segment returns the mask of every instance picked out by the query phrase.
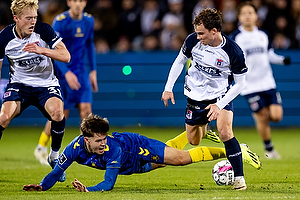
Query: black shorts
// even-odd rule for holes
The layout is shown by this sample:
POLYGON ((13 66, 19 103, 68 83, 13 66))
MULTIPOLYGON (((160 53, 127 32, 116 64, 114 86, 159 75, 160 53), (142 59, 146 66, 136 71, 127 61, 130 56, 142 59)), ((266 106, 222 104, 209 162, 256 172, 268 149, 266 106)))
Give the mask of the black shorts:
MULTIPOLYGON (((198 101, 193 100, 189 98, 187 98, 187 102, 185 116, 185 123, 189 125, 204 125, 209 123, 209 121, 207 115, 209 111, 209 110, 204 109, 210 104, 213 104, 217 102, 217 98, 212 100, 198 101)), ((232 100, 231 102, 227 104, 224 108, 224 109, 229 111, 233 111, 233 105, 232 100)))
POLYGON ((6 88, 5 93, 4 93, 2 102, 11 101, 20 101, 21 103, 21 110, 19 115, 27 108, 31 105, 32 105, 38 108, 43 114, 47 119, 51 120, 51 118, 44 108, 44 106, 47 100, 52 97, 56 97, 62 100, 63 100, 61 94, 61 90, 59 86, 41 87, 35 87, 27 86, 23 84, 19 83, 9 83, 6 88))
POLYGON ((260 111, 262 108, 270 106, 272 104, 276 104, 281 105, 282 103, 281 97, 279 92, 275 89, 271 89, 271 90, 260 92, 249 94, 244 96, 248 102, 248 104, 251 110, 256 113, 260 111))

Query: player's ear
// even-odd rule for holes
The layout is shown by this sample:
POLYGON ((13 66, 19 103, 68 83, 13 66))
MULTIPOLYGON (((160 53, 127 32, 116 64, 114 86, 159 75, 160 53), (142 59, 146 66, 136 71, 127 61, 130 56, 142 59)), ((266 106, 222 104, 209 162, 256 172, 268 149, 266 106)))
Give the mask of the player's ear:
POLYGON ((88 139, 88 137, 84 137, 84 140, 87 144, 89 142, 88 139))

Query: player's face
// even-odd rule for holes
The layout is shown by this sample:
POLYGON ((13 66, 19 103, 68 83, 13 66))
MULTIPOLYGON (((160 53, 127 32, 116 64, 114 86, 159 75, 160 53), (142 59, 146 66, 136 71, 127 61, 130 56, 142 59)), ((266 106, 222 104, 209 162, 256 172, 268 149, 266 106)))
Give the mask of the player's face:
POLYGON ((199 39, 200 40, 202 44, 207 45, 214 46, 212 45, 215 37, 216 29, 214 28, 211 30, 206 29, 203 24, 199 24, 201 25, 195 25, 194 27, 195 31, 197 34, 197 39, 199 39))
POLYGON ((70 8, 69 12, 70 12, 72 16, 77 17, 81 16, 83 11, 86 6, 87 2, 86 0, 68 0, 67 3, 68 7, 70 8))
POLYGON ((32 34, 34 30, 35 25, 37 20, 37 10, 32 8, 25 8, 22 13, 23 14, 18 15, 14 15, 14 19, 16 23, 16 26, 17 32, 21 38, 27 37, 27 36, 32 34))
POLYGON ((100 155, 104 153, 105 148, 107 141, 107 135, 98 134, 94 134, 94 136, 92 137, 84 137, 84 139, 86 143, 88 149, 91 153, 95 153, 100 155))
POLYGON ((256 13, 254 8, 252 6, 246 5, 242 7, 240 11, 240 15, 238 16, 239 20, 240 21, 242 26, 247 28, 251 28, 255 26, 257 21, 258 17, 256 13))

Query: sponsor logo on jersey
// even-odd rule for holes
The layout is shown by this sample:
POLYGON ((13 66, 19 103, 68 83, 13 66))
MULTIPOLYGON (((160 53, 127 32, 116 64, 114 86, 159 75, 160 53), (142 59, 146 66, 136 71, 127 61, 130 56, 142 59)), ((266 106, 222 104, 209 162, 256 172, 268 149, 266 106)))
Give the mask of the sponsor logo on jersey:
POLYGON ((186 84, 184 87, 189 93, 191 90, 186 84))
POLYGON ((206 67, 201 65, 197 63, 194 65, 199 71, 201 71, 212 76, 221 76, 220 72, 221 73, 222 72, 218 69, 213 67, 206 67))
POLYGON ((38 65, 44 60, 43 57, 39 56, 37 57, 36 57, 28 59, 18 61, 19 65, 20 66, 26 67, 24 66, 38 65))
POLYGON ((264 51, 263 47, 257 47, 249 49, 246 50, 246 54, 247 56, 252 54, 255 53, 263 53, 264 51))
POLYGON ((58 160, 59 164, 61 165, 67 160, 66 156, 62 153, 59 157, 58 160))

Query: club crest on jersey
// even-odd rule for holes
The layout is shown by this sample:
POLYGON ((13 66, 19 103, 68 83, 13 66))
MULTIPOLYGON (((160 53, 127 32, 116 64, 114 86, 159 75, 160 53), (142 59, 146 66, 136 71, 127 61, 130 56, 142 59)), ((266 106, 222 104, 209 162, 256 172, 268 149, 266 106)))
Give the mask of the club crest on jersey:
POLYGON ((6 98, 10 96, 11 96, 11 91, 6 91, 8 92, 5 92, 3 97, 6 98))
POLYGON ((192 119, 192 111, 191 110, 187 110, 186 113, 186 118, 188 119, 192 119))
POLYGON ((220 59, 216 59, 215 64, 216 67, 222 67, 224 63, 224 61, 220 59))

